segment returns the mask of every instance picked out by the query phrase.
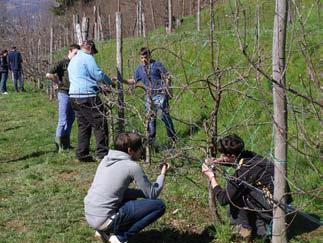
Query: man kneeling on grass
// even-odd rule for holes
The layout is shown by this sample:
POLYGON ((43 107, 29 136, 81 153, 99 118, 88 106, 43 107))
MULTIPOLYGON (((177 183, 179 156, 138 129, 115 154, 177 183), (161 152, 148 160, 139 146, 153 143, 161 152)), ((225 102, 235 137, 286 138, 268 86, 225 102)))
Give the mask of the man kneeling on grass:
POLYGON ((96 229, 96 236, 105 242, 107 241, 111 243, 127 242, 128 238, 134 235, 147 226, 155 221, 165 213, 165 204, 157 198, 162 190, 164 184, 164 180, 169 166, 166 164, 162 165, 161 173, 153 184, 149 181, 143 170, 137 162, 141 157, 144 150, 141 136, 135 133, 120 133, 115 142, 115 150, 110 150, 100 163, 97 169, 96 174, 87 195, 84 200, 86 220, 92 228, 96 229), (129 188, 129 184, 134 181, 139 188, 135 189, 129 188), (141 197, 145 199, 136 200, 141 197))

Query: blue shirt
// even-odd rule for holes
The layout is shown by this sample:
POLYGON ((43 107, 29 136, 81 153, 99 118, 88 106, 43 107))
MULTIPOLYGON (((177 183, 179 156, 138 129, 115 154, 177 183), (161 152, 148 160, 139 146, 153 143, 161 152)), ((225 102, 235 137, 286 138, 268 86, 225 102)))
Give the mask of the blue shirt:
POLYGON ((107 84, 112 84, 111 79, 100 69, 95 60, 93 56, 84 52, 84 51, 80 50, 71 60, 68 66, 68 74, 70 83, 69 96, 75 98, 83 98, 96 96, 99 90, 98 82, 102 81, 107 84))
POLYGON ((146 65, 141 64, 137 67, 134 76, 136 81, 141 81, 144 83, 146 90, 147 90, 151 89, 152 95, 157 95, 163 93, 165 86, 165 82, 163 78, 164 76, 168 75, 168 72, 164 66, 159 61, 151 60, 149 65, 145 66, 146 65))

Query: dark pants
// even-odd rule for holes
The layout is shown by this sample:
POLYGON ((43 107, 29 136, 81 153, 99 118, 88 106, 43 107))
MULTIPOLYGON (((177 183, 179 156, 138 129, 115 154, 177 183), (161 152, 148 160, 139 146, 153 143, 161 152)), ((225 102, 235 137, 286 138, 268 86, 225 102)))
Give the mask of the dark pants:
POLYGON ((165 205, 162 200, 156 199, 142 199, 138 200, 131 200, 127 202, 122 206, 121 206, 117 215, 112 223, 112 227, 108 233, 114 233, 121 242, 124 242, 128 240, 128 238, 134 235, 147 226, 155 221, 163 215, 165 211, 165 205))
POLYGON ((24 86, 23 74, 21 70, 13 70, 12 72, 13 76, 13 80, 15 91, 19 92, 17 91, 19 91, 20 88, 20 91, 25 91, 24 86), (19 82, 19 89, 18 88, 18 80, 19 82))
POLYGON ((264 237, 268 233, 267 229, 272 219, 272 208, 266 201, 261 192, 250 192, 250 193, 236 200, 231 204, 230 203, 229 213, 231 221, 234 225, 240 225, 244 227, 252 230, 253 235, 258 235, 264 237))
POLYGON ((108 133, 107 124, 105 116, 104 107, 99 97, 89 97, 87 98, 71 98, 71 104, 76 116, 78 125, 78 144, 76 152, 76 157, 81 160, 89 156, 90 141, 92 128, 96 139, 96 153, 98 158, 101 159, 108 153, 108 133))

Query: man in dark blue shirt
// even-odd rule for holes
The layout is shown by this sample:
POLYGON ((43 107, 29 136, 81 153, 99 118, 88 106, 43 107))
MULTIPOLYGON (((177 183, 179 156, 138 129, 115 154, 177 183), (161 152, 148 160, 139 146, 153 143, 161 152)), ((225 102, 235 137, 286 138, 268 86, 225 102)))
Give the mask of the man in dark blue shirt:
POLYGON ((16 50, 16 47, 14 46, 11 51, 10 51, 8 56, 9 68, 13 75, 13 79, 14 87, 17 92, 21 91, 23 92, 25 91, 24 87, 24 83, 22 69, 22 57, 20 52, 16 50), (18 90, 18 85, 17 81, 19 80, 19 88, 18 90))
POLYGON ((148 114, 149 118, 148 126, 149 138, 149 142, 152 143, 156 135, 156 119, 158 110, 161 110, 161 119, 164 123, 166 127, 167 133, 169 137, 174 144, 176 141, 176 135, 171 117, 170 118, 168 100, 173 97, 170 91, 171 80, 169 73, 166 69, 161 62, 151 59, 151 53, 149 49, 143 46, 140 51, 140 56, 141 64, 135 69, 134 79, 127 80, 127 84, 135 84, 139 86, 137 82, 141 81, 146 91, 146 110, 148 114))

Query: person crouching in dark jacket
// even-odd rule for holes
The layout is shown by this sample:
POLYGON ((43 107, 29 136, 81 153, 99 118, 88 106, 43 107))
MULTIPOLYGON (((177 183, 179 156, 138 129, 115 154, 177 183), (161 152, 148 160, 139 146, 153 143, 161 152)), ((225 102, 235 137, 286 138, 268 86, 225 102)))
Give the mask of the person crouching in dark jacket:
MULTIPOLYGON (((236 232, 243 238, 250 241, 256 235, 264 237, 268 234, 269 226, 272 220, 274 180, 274 166, 273 162, 253 152, 244 149, 244 142, 239 136, 232 134, 220 139, 217 144, 218 150, 221 154, 220 158, 208 158, 202 166, 202 172, 207 176, 214 191, 216 199, 220 205, 229 205, 229 213, 232 224, 235 225, 236 232), (227 186, 225 190, 220 186, 214 172, 211 168, 211 165, 216 166, 217 163, 236 167, 234 174, 227 177, 227 186)), ((289 204, 292 200, 288 193, 285 201, 289 204)), ((289 187, 287 183, 287 191, 289 191, 289 187)))

